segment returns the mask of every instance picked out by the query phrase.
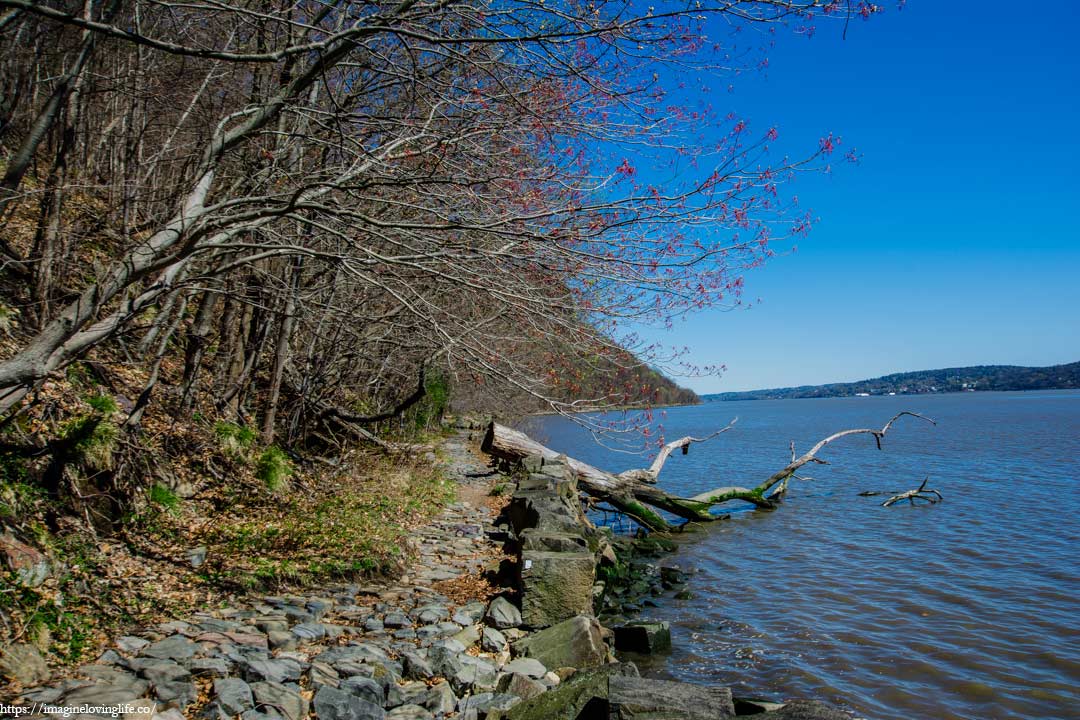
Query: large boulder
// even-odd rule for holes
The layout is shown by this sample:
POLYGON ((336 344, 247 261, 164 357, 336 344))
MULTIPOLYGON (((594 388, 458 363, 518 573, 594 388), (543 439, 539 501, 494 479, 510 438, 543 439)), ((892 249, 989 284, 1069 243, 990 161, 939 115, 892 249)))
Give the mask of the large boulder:
POLYGON ((17 643, 4 647, 0 647, 0 679, 9 678, 26 686, 31 686, 43 683, 50 677, 50 671, 39 650, 34 645, 17 643))
POLYGON ((593 608, 593 587, 595 583, 595 558, 591 552, 556 552, 528 550, 523 552, 521 558, 522 620, 525 625, 534 628, 548 627, 575 616, 590 614, 593 608))
POLYGON ((534 658, 548 668, 570 667, 583 668, 598 666, 606 662, 608 654, 607 647, 603 641, 601 626, 595 618, 587 616, 577 616, 535 633, 514 644, 515 655, 534 658))
POLYGON ((489 714, 488 720, 498 716, 507 720, 571 720, 599 718, 608 719, 608 708, 609 680, 615 677, 638 677, 638 671, 632 663, 615 663, 578 672, 571 678, 544 693, 523 701, 501 715, 489 714))
POLYGON ((651 622, 641 621, 631 623, 613 628, 615 646, 615 650, 647 654, 671 651, 671 641, 670 624, 666 622, 651 622))
POLYGON ((726 688, 711 688, 685 683, 630 677, 612 677, 609 682, 607 703, 611 720, 711 720, 718 718, 735 717, 735 711, 730 690, 726 688))
POLYGON ((485 619, 488 624, 500 630, 517 627, 522 624, 522 616, 520 610, 504 597, 500 596, 494 599, 490 604, 485 615, 485 619))

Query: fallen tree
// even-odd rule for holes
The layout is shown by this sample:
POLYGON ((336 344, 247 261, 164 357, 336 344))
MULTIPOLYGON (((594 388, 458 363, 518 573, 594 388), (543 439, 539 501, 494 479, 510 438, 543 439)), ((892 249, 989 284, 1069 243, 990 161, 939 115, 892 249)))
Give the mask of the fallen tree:
MULTIPOLYGON (((674 527, 657 509, 689 521, 710 522, 719 518, 712 511, 713 507, 732 501, 745 501, 763 509, 775 508, 785 493, 790 478, 798 478, 797 471, 809 464, 829 464, 816 455, 832 442, 851 435, 866 434, 873 436, 879 450, 883 438, 895 421, 906 415, 936 424, 933 420, 913 412, 903 411, 894 416, 880 429, 864 428, 843 430, 821 440, 802 456, 796 456, 794 442, 791 443, 791 462, 753 487, 731 486, 721 487, 688 498, 670 494, 654 485, 666 461, 675 450, 680 449, 686 454, 691 444, 703 442, 731 429, 736 421, 704 438, 684 437, 663 446, 657 457, 649 468, 629 470, 619 474, 610 473, 573 458, 566 458, 567 465, 578 475, 578 488, 594 499, 608 504, 633 518, 642 525, 654 531, 668 531, 674 527)), ((534 440, 524 433, 496 423, 490 423, 481 447, 484 452, 499 460, 518 462, 529 456, 540 456, 549 460, 560 458, 562 454, 534 440)))

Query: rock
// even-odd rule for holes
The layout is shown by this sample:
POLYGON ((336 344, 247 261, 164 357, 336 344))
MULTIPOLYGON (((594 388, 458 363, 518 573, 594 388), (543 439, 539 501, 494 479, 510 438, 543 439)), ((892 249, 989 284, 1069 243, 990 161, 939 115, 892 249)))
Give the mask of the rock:
POLYGON ((522 534, 521 540, 522 544, 522 550, 529 551, 574 552, 588 552, 588 543, 582 535, 575 533, 543 532, 532 529, 526 529, 522 534))
POLYGON ((230 673, 230 663, 223 658, 197 658, 191 660, 188 665, 189 669, 193 675, 205 677, 227 677, 230 673))
POLYGON ((182 635, 176 634, 144 647, 139 654, 144 657, 175 660, 185 660, 192 657, 200 647, 182 635))
POLYGON ((240 714, 247 710, 252 708, 254 703, 252 691, 248 684, 237 678, 220 678, 215 680, 213 685, 217 703, 228 715, 233 716, 240 714))
POLYGON ((382 621, 385 628, 396 629, 400 628, 411 627, 413 623, 404 613, 398 612, 392 612, 386 614, 382 621))
POLYGON ((198 690, 193 683, 184 681, 171 681, 155 684, 154 689, 156 695, 162 703, 182 709, 198 699, 198 690))
POLYGON ((46 556, 36 549, 15 539, 13 535, 6 533, 0 535, 0 559, 4 568, 14 572, 19 583, 29 587, 35 587, 43 583, 52 573, 52 567, 46 556))
POLYGON ((138 700, 143 700, 140 694, 127 687, 119 687, 106 684, 99 684, 86 687, 75 688, 64 694, 61 704, 68 707, 85 705, 96 706, 109 706, 127 703, 133 703, 138 700))
POLYGON ((595 558, 591 552, 557 552, 528 550, 521 553, 521 574, 522 602, 521 615, 524 625, 535 628, 544 628, 579 615, 591 614, 593 606, 593 586, 595 582, 595 558))
POLYGON ((434 672, 432 667, 428 660, 422 657, 417 652, 406 652, 402 655, 403 673, 404 677, 411 680, 424 680, 433 676, 434 672))
POLYGON ((128 653, 135 653, 151 644, 150 641, 136 636, 122 636, 115 641, 117 648, 123 652, 128 653))
POLYGON ((519 673, 503 674, 499 679, 496 688, 497 692, 511 694, 526 700, 537 696, 547 690, 547 686, 542 682, 519 673))
POLYGON ((290 658, 272 659, 266 659, 252 658, 243 663, 242 668, 244 678, 250 682, 263 681, 274 683, 282 683, 299 680, 301 676, 301 666, 299 662, 290 658))
POLYGON ((507 641, 504 635, 494 628, 485 627, 481 635, 481 649, 487 652, 497 653, 504 649, 507 641))
POLYGON ((611 720, 631 720, 635 718, 694 720, 713 720, 717 718, 734 717, 735 713, 730 688, 710 688, 684 683, 642 678, 612 676, 609 682, 608 703, 611 720))
POLYGON ((31 644, 16 643, 5 647, 0 648, 0 676, 10 678, 23 685, 30 686, 44 683, 50 676, 50 672, 46 663, 39 650, 31 644))
POLYGON ((458 608, 453 619, 460 624, 464 626, 477 623, 484 617, 485 611, 485 605, 478 601, 473 601, 458 608), (461 622, 462 618, 466 622, 461 622))
POLYGON ((384 630, 384 621, 374 617, 368 617, 364 623, 364 630, 371 632, 376 632, 384 630))
POLYGON ((631 623, 613 628, 615 649, 621 651, 649 654, 671 651, 671 641, 670 624, 666 622, 646 622, 642 621, 631 623))
POLYGON ((385 651, 374 644, 366 643, 333 647, 319 654, 315 659, 336 666, 339 661, 369 662, 374 661, 385 662, 390 658, 385 651))
MULTIPOLYGON (((272 706, 279 713, 288 720, 301 720, 307 716, 308 710, 308 701, 297 692, 277 682, 257 682, 250 685, 256 703, 272 706)), ((322 688, 326 690, 330 688, 322 688)))
POLYGON ((569 720, 601 718, 607 720, 608 716, 607 698, 609 690, 609 679, 622 676, 638 677, 637 667, 630 663, 614 663, 576 673, 574 677, 554 688, 535 697, 521 702, 503 716, 508 720, 569 720))
POLYGON ((417 621, 425 625, 437 623, 450 617, 449 611, 446 607, 439 605, 427 605, 416 610, 414 616, 417 621))
POLYGON ((430 687, 427 697, 422 704, 424 707, 436 714, 446 714, 454 711, 457 705, 457 698, 449 684, 444 681, 436 684, 430 687))
POLYGON ((314 622, 307 622, 298 624, 292 628, 292 634, 303 640, 316 640, 325 637, 327 633, 325 626, 323 624, 314 622))
POLYGON ((413 704, 406 704, 394 708, 386 713, 386 720, 433 720, 434 716, 431 711, 419 705, 413 704))
POLYGON ((489 625, 498 629, 514 628, 522 625, 522 616, 520 610, 504 597, 500 595, 491 602, 486 612, 485 619, 489 625))
POLYGON ((318 690, 314 697, 314 707, 316 715, 320 720, 383 720, 387 714, 382 708, 359 697, 343 691, 324 686, 318 690))
POLYGON ((338 688, 340 683, 340 679, 338 674, 334 668, 328 664, 316 661, 311 664, 307 671, 309 685, 312 689, 316 690, 323 685, 327 685, 333 688, 338 688))
POLYGON ((353 676, 339 682, 338 689, 361 698, 373 704, 381 706, 385 699, 384 686, 374 679, 361 676, 353 676))
POLYGON ((594 618, 586 616, 578 616, 533 634, 514 644, 515 655, 534 658, 550 668, 565 667, 585 668, 603 664, 607 658, 607 648, 603 641, 599 622, 594 618))
POLYGON ((459 632, 453 635, 453 639, 468 647, 473 645, 480 641, 482 636, 479 626, 471 625, 463 629, 459 632))
POLYGON ((782 708, 759 715, 764 720, 850 720, 850 716, 843 712, 822 702, 807 700, 796 700, 786 703, 782 708))
POLYGON ((190 670, 171 660, 150 658, 148 659, 136 659, 129 662, 129 666, 149 681, 156 686, 167 682, 183 682, 189 680, 191 676, 190 670))
POLYGON ((298 636, 291 632, 279 630, 272 630, 267 632, 267 639, 269 648, 274 649, 291 650, 296 648, 298 644, 298 636))
POLYGON ((547 672, 547 668, 539 661, 533 658, 525 657, 516 659, 506 664, 503 668, 503 672, 521 674, 531 678, 542 678, 547 672))
POLYGON ((421 704, 426 700, 429 690, 427 684, 422 681, 412 681, 399 685, 395 683, 389 686, 385 702, 382 704, 387 708, 394 708, 402 705, 415 704, 421 704))
POLYGON ((482 693, 462 699, 459 705, 459 711, 462 717, 470 717, 471 713, 479 717, 485 717, 492 711, 506 711, 521 702, 521 698, 514 695, 495 693, 482 693))
POLYGON ((267 633, 271 631, 287 631, 289 628, 288 620, 283 616, 278 616, 265 616, 255 619, 254 624, 260 631, 267 633))
POLYGON ((185 553, 185 557, 192 568, 198 568, 204 564, 207 554, 207 549, 204 545, 189 549, 185 553))

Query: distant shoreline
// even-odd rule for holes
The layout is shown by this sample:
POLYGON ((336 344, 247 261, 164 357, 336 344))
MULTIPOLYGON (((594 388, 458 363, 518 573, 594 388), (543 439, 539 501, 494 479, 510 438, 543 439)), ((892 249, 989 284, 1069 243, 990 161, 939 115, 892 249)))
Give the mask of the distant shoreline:
POLYGON ((933 395, 968 392, 1054 390, 1080 389, 1080 362, 1070 364, 1042 367, 1002 366, 977 366, 898 373, 871 379, 852 382, 722 393, 704 394, 700 398, 705 402, 780 399, 805 399, 810 398, 933 395))

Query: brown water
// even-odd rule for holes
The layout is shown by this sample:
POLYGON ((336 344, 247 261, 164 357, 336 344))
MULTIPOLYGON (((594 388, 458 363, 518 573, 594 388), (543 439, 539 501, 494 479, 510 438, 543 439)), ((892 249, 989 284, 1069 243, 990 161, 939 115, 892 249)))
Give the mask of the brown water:
MULTIPOLYGON (((777 697, 811 697, 834 702, 865 718, 1080 718, 1080 573, 1077 562, 1080 534, 1080 391, 978 394, 714 403, 670 410, 662 421, 667 438, 704 433, 739 415, 737 429, 670 461, 660 485, 686 495, 726 484, 751 484, 787 463, 791 438, 802 451, 819 438, 846 427, 879 427, 898 410, 911 409, 937 419, 938 427, 900 421, 884 440, 885 451, 877 452, 870 437, 847 438, 821 453, 832 465, 812 468, 813 481, 793 483, 786 503, 776 512, 736 512, 733 518, 682 539, 680 551, 666 561, 701 570, 691 581, 692 600, 665 599, 645 616, 671 621, 676 650, 650 674, 732 686, 737 693, 777 697), (863 490, 905 490, 917 486, 927 474, 947 499, 937 506, 880 508, 881 497, 859 497, 863 490)), ((603 450, 564 419, 548 418, 529 430, 571 455, 615 471, 641 465, 641 460, 603 450)))

